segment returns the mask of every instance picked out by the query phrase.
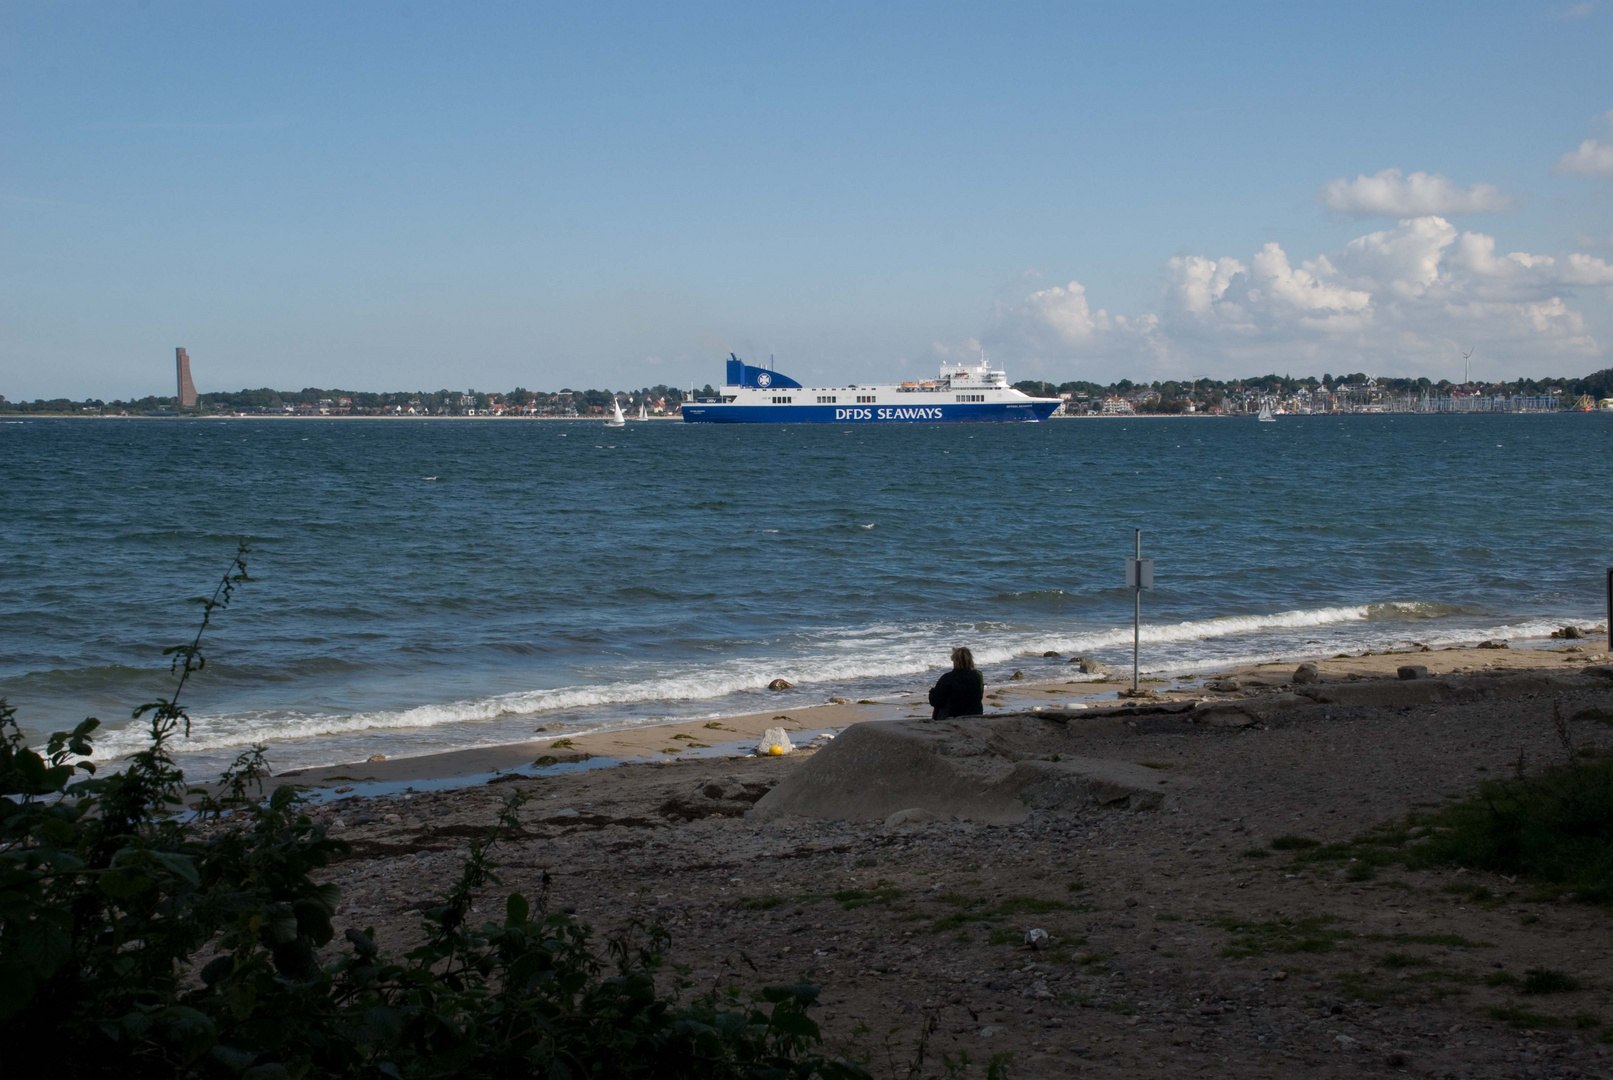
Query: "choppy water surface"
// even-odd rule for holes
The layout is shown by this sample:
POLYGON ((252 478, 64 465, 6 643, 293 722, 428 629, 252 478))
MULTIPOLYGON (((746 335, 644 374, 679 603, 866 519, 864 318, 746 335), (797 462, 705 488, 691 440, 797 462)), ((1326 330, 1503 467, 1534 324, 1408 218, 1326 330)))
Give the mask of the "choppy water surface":
POLYGON ((649 422, 611 430, 586 422, 285 421, 32 421, 1 424, 0 690, 35 735, 95 714, 109 725, 108 749, 133 748, 128 708, 167 687, 161 649, 187 638, 197 610, 186 599, 209 590, 242 535, 254 544, 251 582, 210 635, 209 663, 188 697, 197 721, 185 763, 209 770, 255 740, 268 740, 277 767, 515 741, 541 726, 560 732, 907 692, 930 682, 951 644, 970 643, 992 674, 1042 671, 1044 649, 1129 662, 1131 594, 1118 586, 1136 527, 1157 564, 1158 588, 1145 596, 1145 668, 1166 670, 1393 645, 1540 635, 1570 619, 1600 621, 1611 515, 1593 463, 1606 462, 1613 417, 1288 417, 1276 424, 1206 419, 1069 421, 1032 425, 725 427, 649 422), (764 690, 778 676, 798 684, 783 695, 764 690))

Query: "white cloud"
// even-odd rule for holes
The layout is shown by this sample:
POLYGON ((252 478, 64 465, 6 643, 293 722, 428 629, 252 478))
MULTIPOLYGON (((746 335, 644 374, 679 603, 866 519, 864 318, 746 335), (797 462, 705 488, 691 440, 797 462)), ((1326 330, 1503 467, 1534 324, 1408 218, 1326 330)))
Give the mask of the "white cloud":
POLYGON ((1123 352, 1142 358, 1156 358, 1161 352, 1157 341, 1158 317, 1150 314, 1135 319, 1112 315, 1103 309, 1092 310, 1084 286, 1074 280, 1066 286, 1056 286, 1034 292, 1018 303, 996 302, 992 329, 981 342, 970 340, 975 348, 1005 349, 1018 355, 1045 356, 1082 356, 1123 352))
POLYGON ((1329 211, 1363 217, 1376 216, 1402 218, 1423 215, 1506 211, 1515 207, 1512 197, 1491 184, 1477 183, 1463 189, 1443 175, 1420 172, 1404 175, 1399 168, 1389 168, 1370 176, 1361 174, 1353 182, 1340 177, 1326 184, 1318 194, 1318 201, 1329 211))
POLYGON ((1588 0, 1582 0, 1582 2, 1571 4, 1558 11, 1554 12, 1553 17, 1560 21, 1577 21, 1588 17, 1594 12, 1594 5, 1588 0))
POLYGON ((1577 150, 1564 154, 1556 164, 1553 170, 1556 174, 1574 174, 1613 179, 1613 144, 1605 143, 1592 139, 1585 139, 1577 150))
POLYGON ((1187 255, 1168 260, 1159 313, 1127 318, 1094 307, 1080 281, 1033 292, 1017 303, 999 302, 983 342, 993 353, 1055 375, 1070 361, 1108 361, 1114 373, 1199 374, 1213 368, 1225 373, 1335 366, 1425 372, 1449 360, 1456 343, 1483 340, 1491 357, 1532 362, 1561 358, 1577 367, 1606 354, 1573 301, 1572 289, 1593 289, 1598 300, 1613 301, 1613 263, 1588 254, 1540 255, 1524 252, 1499 253, 1493 236, 1460 231, 1441 216, 1423 215, 1354 239, 1336 253, 1296 261, 1277 243, 1267 243, 1248 260, 1187 255))

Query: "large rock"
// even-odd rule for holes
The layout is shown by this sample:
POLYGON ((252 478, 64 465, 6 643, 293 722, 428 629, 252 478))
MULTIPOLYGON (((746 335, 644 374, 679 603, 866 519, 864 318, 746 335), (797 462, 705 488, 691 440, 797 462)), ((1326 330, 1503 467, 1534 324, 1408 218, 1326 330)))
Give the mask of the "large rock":
POLYGON ((757 745, 756 754, 764 756, 786 754, 793 752, 795 748, 786 731, 781 727, 774 727, 766 730, 757 745))
POLYGON ((1295 670, 1292 681, 1297 685, 1308 684, 1315 684, 1320 682, 1320 674, 1318 666, 1313 663, 1302 663, 1295 670))
POLYGON ((1225 702, 1221 703, 1206 703, 1193 711, 1193 720, 1218 727, 1245 727, 1256 723, 1254 717, 1247 712, 1241 703, 1225 702))
MULTIPOLYGON (((758 802, 751 815, 762 818, 790 815, 830 820, 887 821, 902 811, 926 811, 937 816, 997 823, 1023 822, 1036 809, 1073 811, 1098 806, 1152 809, 1189 782, 1132 763, 1073 755, 1078 736, 1066 725, 1022 714, 942 721, 900 720, 869 722, 850 727, 758 802)), ((904 813, 899 821, 913 821, 921 815, 904 813)))
POLYGON ((1404 707, 1477 701, 1487 699, 1509 699, 1585 688, 1591 681, 1571 673, 1553 674, 1525 671, 1477 675, 1449 675, 1403 681, 1382 679, 1309 687, 1303 693, 1314 701, 1345 706, 1404 707))

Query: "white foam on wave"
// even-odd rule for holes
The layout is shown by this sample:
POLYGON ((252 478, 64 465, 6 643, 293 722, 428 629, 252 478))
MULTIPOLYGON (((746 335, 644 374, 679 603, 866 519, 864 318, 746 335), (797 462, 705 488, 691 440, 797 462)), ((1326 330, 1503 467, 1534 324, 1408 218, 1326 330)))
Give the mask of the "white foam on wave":
MULTIPOLYGON (((1181 643, 1275 631, 1319 627, 1342 623, 1363 622, 1387 616, 1386 609, 1402 610, 1411 618, 1425 606, 1416 604, 1375 604, 1296 610, 1264 615, 1228 616, 1174 623, 1146 624, 1141 628, 1140 641, 1146 644, 1181 643)), ((976 650, 977 661, 989 664, 1005 663, 1030 651, 1087 652, 1127 645, 1133 641, 1133 627, 1123 626, 1100 631, 1068 635, 1048 635, 1024 644, 976 650)))
MULTIPOLYGON (((1072 634, 1033 634, 1002 628, 933 624, 924 626, 880 626, 838 629, 808 636, 803 654, 787 658, 747 657, 679 674, 652 673, 618 682, 534 690, 402 709, 343 713, 307 713, 283 710, 196 716, 184 752, 222 751, 262 742, 278 743, 384 732, 420 731, 458 725, 477 726, 560 711, 615 710, 615 718, 577 724, 579 730, 622 725, 621 709, 642 705, 712 701, 763 691, 774 678, 784 678, 800 687, 836 685, 919 675, 941 666, 947 644, 970 637, 987 638, 974 648, 977 662, 990 668, 1043 652, 1086 653, 1131 645, 1130 625, 1072 634)), ((1304 655, 1309 651, 1283 632, 1327 627, 1358 628, 1353 647, 1386 647, 1389 638, 1411 642, 1404 629, 1392 635, 1370 628, 1372 623, 1424 621, 1415 639, 1436 647, 1489 637, 1542 637, 1561 625, 1561 620, 1542 620, 1477 629, 1468 626, 1430 635, 1431 623, 1454 610, 1438 604, 1389 603, 1326 607, 1143 626, 1142 642, 1154 646, 1246 637, 1273 639, 1270 650, 1258 647, 1241 655, 1180 657, 1187 663, 1251 663, 1304 655)), ((146 745, 143 729, 133 726, 106 732, 97 742, 102 751, 121 757, 146 745)), ((451 738, 453 746, 477 745, 477 736, 469 729, 451 738)), ((731 703, 730 712, 766 707, 753 702, 731 703)), ((670 718, 624 722, 657 724, 670 718)))

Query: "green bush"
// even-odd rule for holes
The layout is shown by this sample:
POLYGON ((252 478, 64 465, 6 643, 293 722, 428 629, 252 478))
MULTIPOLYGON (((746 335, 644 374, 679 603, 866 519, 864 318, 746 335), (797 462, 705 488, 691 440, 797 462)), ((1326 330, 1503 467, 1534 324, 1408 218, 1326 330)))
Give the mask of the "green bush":
POLYGON ((1613 754, 1579 751, 1571 759, 1511 778, 1484 782, 1475 797, 1445 808, 1427 820, 1436 829, 1417 851, 1414 863, 1454 864, 1519 877, 1576 895, 1580 899, 1595 903, 1613 903, 1613 754))
POLYGON ((1270 843, 1270 847, 1275 850, 1304 850, 1320 846, 1321 842, 1311 838, 1292 835, 1284 835, 1273 839, 1270 843))
POLYGON ((508 895, 502 920, 472 926, 469 917, 477 892, 498 879, 491 854, 501 835, 516 826, 516 801, 471 853, 457 882, 425 915, 424 941, 401 957, 387 957, 373 929, 348 929, 334 946, 338 889, 311 876, 347 847, 304 814, 294 788, 283 785, 262 799, 263 747, 241 755, 213 794, 187 787, 167 748, 189 722, 178 700, 189 677, 202 667, 201 634, 246 576, 245 544, 204 610, 201 628, 192 643, 169 651, 178 680, 174 694, 135 711, 150 724, 150 744, 115 773, 99 776, 91 762, 96 719, 51 736, 43 753, 28 747, 9 707, 0 701, 0 1031, 12 1066, 30 1052, 51 1075, 276 1080, 334 1077, 529 1077, 846 1078, 867 1076, 859 1067, 817 1054, 820 1032, 808 1015, 818 988, 802 984, 681 1001, 662 969, 668 937, 658 928, 633 927, 598 946, 589 927, 537 900, 508 895))
POLYGON ((1583 989, 1580 981, 1572 976, 1560 971, 1542 968, 1527 970, 1522 989, 1525 994, 1547 994, 1577 991, 1583 989))

